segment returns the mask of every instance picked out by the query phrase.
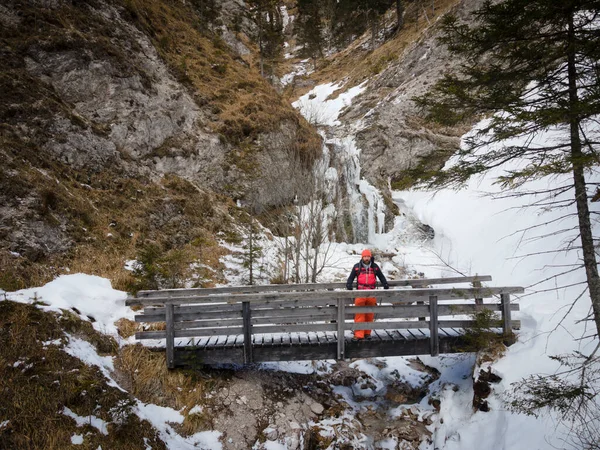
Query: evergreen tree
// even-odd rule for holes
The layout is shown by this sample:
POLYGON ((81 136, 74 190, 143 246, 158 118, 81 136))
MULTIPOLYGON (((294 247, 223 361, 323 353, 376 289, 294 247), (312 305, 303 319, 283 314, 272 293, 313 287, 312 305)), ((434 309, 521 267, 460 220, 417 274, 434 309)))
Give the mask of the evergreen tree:
POLYGON ((273 67, 281 58, 283 51, 284 36, 283 35, 283 20, 281 12, 281 0, 249 0, 248 3, 250 7, 251 18, 255 22, 257 29, 256 42, 258 43, 260 56, 260 72, 263 77, 265 74, 265 68, 271 75, 273 72, 273 67))
POLYGON ((298 0, 298 14, 295 22, 296 34, 298 37, 298 43, 304 47, 300 56, 312 58, 316 65, 316 60, 323 57, 323 25, 320 8, 320 4, 319 0, 298 0))
POLYGON ((396 0, 396 6, 395 4, 396 12, 396 21, 397 19, 396 27, 396 31, 400 31, 403 27, 404 23, 404 0, 396 0))
POLYGON ((362 35, 366 30, 368 25, 359 7, 362 0, 341 0, 335 4, 332 21, 333 45, 340 47, 344 47, 354 40, 358 36, 362 35))
POLYGON ((367 30, 371 30, 371 48, 374 48, 381 18, 394 2, 394 0, 339 0, 336 5, 334 17, 335 24, 333 28, 334 40, 335 44, 341 46, 345 46, 358 36, 362 35, 367 30))
POLYGON ((195 7, 198 14, 200 25, 201 32, 209 29, 217 23, 221 10, 221 6, 219 0, 193 0, 192 3, 195 7))
MULTIPOLYGON (((452 125, 476 117, 488 117, 488 123, 466 142, 466 147, 460 151, 458 163, 451 168, 435 173, 431 183, 442 186, 465 182, 471 176, 499 166, 512 159, 519 158, 528 162, 523 168, 511 170, 498 180, 507 188, 514 188, 529 180, 553 174, 571 174, 573 182, 568 186, 559 186, 545 193, 550 197, 574 187, 577 214, 579 223, 578 231, 589 293, 592 303, 592 316, 587 318, 593 321, 600 331, 600 281, 591 226, 586 177, 598 163, 598 142, 592 135, 597 132, 600 109, 600 28, 598 24, 600 0, 505 0, 500 2, 487 1, 473 16, 472 26, 462 24, 454 17, 446 17, 444 41, 452 52, 464 58, 459 73, 446 75, 429 94, 415 100, 428 109, 430 118, 444 124, 452 125), (509 143, 507 139, 529 137, 552 129, 565 131, 566 140, 535 145, 509 143), (479 150, 490 143, 497 145, 486 147, 485 153, 479 150)), ((555 201, 552 207, 568 206, 555 201)))

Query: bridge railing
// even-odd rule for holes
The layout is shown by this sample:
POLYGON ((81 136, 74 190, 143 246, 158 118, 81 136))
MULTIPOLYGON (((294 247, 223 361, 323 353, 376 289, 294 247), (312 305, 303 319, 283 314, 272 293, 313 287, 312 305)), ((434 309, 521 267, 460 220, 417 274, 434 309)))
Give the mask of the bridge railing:
POLYGON ((344 283, 249 286, 201 289, 183 289, 139 292, 137 297, 128 299, 127 305, 145 305, 144 313, 136 316, 135 321, 149 323, 165 322, 165 330, 136 332, 136 339, 166 339, 167 366, 174 367, 174 338, 238 335, 242 337, 245 363, 252 362, 253 336, 261 334, 279 335, 283 333, 318 332, 337 332, 337 359, 345 359, 345 332, 353 330, 381 330, 428 329, 430 336, 430 354, 439 355, 439 328, 465 328, 475 325, 473 320, 452 318, 458 315, 470 315, 486 309, 500 312, 501 319, 493 325, 503 328, 505 334, 519 327, 520 323, 511 319, 511 311, 518 311, 518 304, 510 304, 510 294, 524 292, 522 287, 507 287, 427 288, 423 286, 451 283, 471 283, 477 285, 492 278, 488 276, 447 278, 390 281, 391 290, 376 290, 346 291, 344 283), (355 297, 376 297, 379 306, 354 306, 355 297), (377 316, 374 322, 353 323, 354 314, 372 312, 377 316), (486 304, 481 299, 500 298, 486 304), (393 287, 410 287, 405 289, 393 287))

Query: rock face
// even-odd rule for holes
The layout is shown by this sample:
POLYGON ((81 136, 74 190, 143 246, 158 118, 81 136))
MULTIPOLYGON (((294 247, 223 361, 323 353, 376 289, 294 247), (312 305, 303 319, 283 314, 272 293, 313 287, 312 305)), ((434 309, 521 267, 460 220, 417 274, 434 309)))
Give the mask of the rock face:
MULTIPOLYGON (((189 81, 161 55, 159 45, 170 46, 185 45, 169 35, 158 40, 158 31, 138 17, 129 2, 94 0, 86 2, 8 0, 0 5, 1 36, 9 43, 0 50, 0 63, 6 72, 0 82, 0 90, 12 93, 0 99, 0 121, 5 125, 0 155, 15 171, 15 177, 22 179, 26 164, 64 181, 55 171, 89 185, 92 179, 118 177, 156 181, 167 175, 178 175, 205 190, 243 200, 250 196, 259 210, 270 206, 292 203, 295 188, 304 177, 304 170, 289 170, 277 179, 278 189, 273 189, 273 179, 263 175, 274 167, 291 169, 296 163, 288 142, 297 132, 301 119, 289 106, 289 111, 274 110, 274 132, 266 130, 251 142, 252 153, 219 132, 215 122, 223 120, 210 102, 201 96, 189 81)), ((0 248, 36 258, 46 255, 63 253, 76 245, 69 233, 68 220, 60 217, 50 220, 38 212, 42 188, 34 181, 15 196, 0 194, 0 248)), ((242 33, 251 33, 253 24, 244 15, 246 5, 240 0, 231 0, 222 3, 222 24, 214 30, 223 37, 214 37, 219 52, 228 54, 236 72, 252 70, 243 57, 250 52, 241 36, 227 28, 239 16, 242 33)), ((0 173, 3 189, 10 184, 7 173, 0 173)), ((252 90, 251 86, 239 87, 235 91, 252 90)))
MULTIPOLYGON (((357 135, 357 145, 361 150, 361 168, 366 178, 374 185, 379 180, 395 179, 401 176, 403 171, 412 167, 420 160, 433 154, 440 149, 453 150, 458 148, 460 133, 447 134, 438 130, 430 130, 419 123, 418 112, 411 98, 425 93, 445 71, 452 69, 458 62, 451 59, 446 49, 437 42, 439 35, 439 28, 434 23, 418 41, 408 47, 404 53, 377 76, 371 80, 364 94, 355 99, 342 118, 346 122, 353 122, 362 119, 363 125, 357 135)), ((458 4, 453 12, 459 16, 464 16, 482 2, 478 0, 467 0, 458 4)))

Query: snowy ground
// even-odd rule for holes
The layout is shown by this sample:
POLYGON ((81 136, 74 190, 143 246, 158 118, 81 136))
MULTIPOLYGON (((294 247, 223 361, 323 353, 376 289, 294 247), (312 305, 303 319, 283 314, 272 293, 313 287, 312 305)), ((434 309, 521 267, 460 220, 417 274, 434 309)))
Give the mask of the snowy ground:
MULTIPOLYGON (((456 271, 467 275, 484 274, 494 276, 491 285, 527 286, 527 293, 518 299, 522 309, 517 318, 523 323, 519 339, 502 359, 493 364, 493 370, 503 378, 489 402, 493 411, 473 413, 471 405, 473 357, 461 355, 422 358, 425 363, 440 370, 442 376, 430 388, 431 394, 441 398, 441 409, 432 426, 434 445, 423 444, 422 449, 547 449, 561 445, 562 431, 551 418, 536 419, 509 413, 502 404, 501 392, 531 373, 554 373, 558 367, 547 356, 578 350, 588 352, 598 343, 589 339, 574 340, 586 334, 585 325, 576 322, 590 310, 590 300, 584 295, 566 317, 567 308, 583 289, 584 273, 579 269, 555 280, 552 276, 564 270, 564 265, 578 263, 580 256, 575 252, 540 253, 562 248, 568 235, 541 239, 536 236, 550 234, 555 230, 571 228, 576 224, 574 216, 548 223, 565 215, 565 210, 541 210, 536 207, 524 208, 531 199, 523 198, 492 199, 482 193, 499 191, 493 182, 497 172, 471 182, 467 188, 459 191, 442 191, 435 195, 424 192, 394 192, 394 198, 404 215, 397 217, 394 229, 384 234, 373 228, 368 244, 334 244, 332 259, 336 261, 322 275, 320 281, 344 280, 363 247, 396 255, 381 268, 389 274, 404 265, 432 277, 456 275, 456 271), (426 240, 411 231, 415 218, 435 229, 435 239, 426 240)), ((93 316, 95 329, 116 336, 115 321, 122 317, 132 318, 133 312, 124 305, 126 293, 112 289, 108 280, 84 274, 62 276, 42 287, 4 294, 7 299, 24 302, 42 301, 44 309, 77 308, 84 320, 93 316)), ((180 437, 169 424, 183 421, 183 416, 176 410, 138 403, 137 414, 153 423, 171 449, 203 448, 220 449, 219 431, 199 433, 187 438, 180 437)), ((335 127, 340 110, 364 89, 359 87, 329 103, 326 98, 338 85, 315 87, 312 100, 309 93, 296 105, 306 112, 320 114, 319 122, 335 127)), ((418 376, 403 358, 385 358, 382 367, 358 361, 351 364, 369 375, 380 388, 393 370, 410 383, 419 384, 418 376)), ((89 364, 98 366, 111 379, 112 359, 98 356, 90 345, 73 338, 67 349, 89 364)), ((293 372, 311 372, 316 370, 314 364, 300 362, 264 365, 269 368, 293 372)), ((225 261, 231 271, 231 284, 239 283, 240 261, 230 257, 225 261)), ((275 258, 276 246, 266 239, 262 243, 266 261, 275 258)), ((357 188, 363 194, 377 192, 361 179, 357 188)), ((264 449, 286 449, 285 442, 266 442, 264 449)), ((556 177, 536 182, 537 187, 563 182, 556 177)), ((423 414, 434 414, 425 397, 420 405, 423 414)), ((368 403, 353 404, 354 413, 368 407, 368 403)), ((396 442, 379 442, 380 448, 395 448, 396 442)), ((357 448, 371 448, 370 444, 355 442, 357 448)), ((319 370, 331 370, 331 363, 323 363, 319 370)), ((321 422, 323 428, 335 425, 321 422)), ((549 133, 543 140, 556 137, 549 133)), ((73 443, 78 442, 79 436, 73 436, 73 443)))
MULTIPOLYGON (((473 414, 470 402, 473 393, 464 390, 443 390, 443 407, 434 434, 434 448, 460 449, 487 448, 524 449, 561 447, 565 431, 550 418, 537 419, 508 413, 501 401, 502 391, 531 374, 553 374, 560 368, 548 356, 568 353, 576 350, 588 355, 598 344, 597 339, 578 339, 595 333, 578 320, 588 315, 591 305, 585 290, 585 274, 582 269, 572 270, 572 266, 581 264, 581 253, 576 250, 565 250, 576 236, 577 221, 574 204, 562 209, 537 204, 574 198, 572 190, 550 199, 537 196, 507 197, 494 182, 498 176, 523 162, 513 162, 472 181, 461 191, 446 190, 435 193, 411 191, 395 192, 393 196, 402 213, 391 232, 385 234, 369 231, 369 245, 380 251, 395 253, 394 263, 407 266, 430 277, 479 274, 492 275, 494 281, 488 285, 527 287, 526 294, 517 299, 522 309, 518 317, 522 322, 519 340, 492 369, 503 378, 491 400, 493 412, 473 414), (414 218, 434 228, 434 241, 424 241, 410 231, 414 218)), ((340 85, 319 85, 294 104, 308 117, 317 117, 317 122, 329 126, 339 125, 337 118, 342 108, 363 90, 363 86, 349 90, 342 99, 328 100, 328 96, 340 85)), ((456 371, 454 357, 428 361, 442 371, 442 383, 464 386, 465 369, 456 371)), ((528 183, 521 188, 520 192, 539 191, 569 183, 568 176, 553 176, 528 183)), ((565 132, 552 130, 530 141, 531 146, 560 140, 565 132)), ((361 178, 357 187, 367 198, 378 193, 361 178)), ((370 217, 377 217, 376 202, 369 199, 371 207, 370 217)), ((598 182, 600 177, 598 173, 588 174, 588 182, 598 182)), ((600 209, 596 203, 590 203, 592 215, 600 209)), ((593 225, 596 236, 600 230, 598 222, 593 225)))

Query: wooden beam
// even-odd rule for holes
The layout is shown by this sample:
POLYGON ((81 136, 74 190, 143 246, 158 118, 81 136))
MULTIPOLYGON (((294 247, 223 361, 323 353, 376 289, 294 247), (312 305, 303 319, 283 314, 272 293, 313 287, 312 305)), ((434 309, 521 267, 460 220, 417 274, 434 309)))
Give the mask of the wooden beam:
POLYGON ((337 353, 336 357, 337 361, 345 359, 345 337, 344 339, 345 331, 345 299, 341 298, 338 301, 337 334, 337 353))
POLYGON ((501 306, 502 310, 503 330, 505 336, 509 336, 512 332, 511 325, 511 315, 510 300, 510 296, 507 292, 506 294, 501 294, 501 306))
POLYGON ((431 356, 439 356, 439 347, 438 324, 438 311, 437 296, 430 296, 429 300, 430 316, 429 324, 430 334, 430 352, 431 356))
MULTIPOLYGON (((353 323, 344 323, 344 330, 366 329, 387 330, 396 330, 429 329, 429 321, 376 321, 375 322, 353 323)), ((279 325, 259 327, 254 328, 254 333, 275 334, 304 332, 335 331, 339 329, 339 324, 323 323, 303 325, 279 325)), ((175 330, 174 334, 174 338, 189 337, 220 336, 229 336, 243 334, 243 327, 232 327, 228 328, 206 328, 175 330)), ((438 328, 454 328, 456 329, 472 327, 475 321, 463 320, 438 320, 438 328)), ((166 335, 166 331, 143 331, 135 333, 136 339, 165 339, 166 335)), ((519 330, 522 323, 518 320, 511 320, 509 329, 519 330)), ((493 327, 502 328, 504 323, 501 319, 491 323, 493 327)))
MULTIPOLYGON (((175 303, 179 304, 194 303, 238 303, 244 301, 270 303, 277 303, 295 301, 302 302, 308 300, 320 300, 324 305, 335 303, 334 300, 342 298, 348 298, 348 291, 338 291, 310 292, 290 292, 250 294, 212 295, 203 295, 191 297, 167 297, 144 299, 138 299, 142 304, 175 303)), ((424 288, 377 290, 365 290, 357 291, 352 297, 366 296, 396 302, 409 302, 421 300, 425 300, 431 295, 437 296, 439 300, 483 298, 508 293, 521 293, 525 290, 521 287, 486 287, 484 288, 424 288)))
MULTIPOLYGON (((481 288, 482 286, 481 280, 475 280, 474 282, 473 280, 472 286, 475 288, 481 288)), ((483 298, 475 298, 475 304, 478 305, 482 305, 483 303, 483 298)))
MULTIPOLYGON (((268 292, 303 291, 336 289, 345 289, 345 282, 336 282, 334 283, 316 283, 273 285, 264 285, 238 286, 215 288, 207 288, 151 290, 144 290, 137 292, 137 299, 157 297, 166 298, 182 297, 215 294, 249 293, 268 292)), ((476 280, 481 281, 491 281, 492 277, 488 275, 481 275, 479 276, 455 277, 390 280, 387 282, 391 287, 398 286, 403 286, 420 287, 441 284, 470 283, 476 280)), ((136 298, 131 298, 126 300, 134 301, 136 298)), ((126 303, 133 305, 134 303, 126 303)))
POLYGON ((172 304, 166 305, 166 344, 165 342, 166 350, 166 357, 167 365, 168 369, 172 369, 175 367, 174 350, 174 340, 175 336, 174 323, 174 308, 172 304))
MULTIPOLYGON (((346 359, 393 356, 426 355, 430 353, 428 338, 399 341, 390 340, 386 341, 372 341, 347 342, 345 353, 346 359)), ((278 345, 254 347, 253 358, 255 362, 335 359, 337 354, 337 348, 334 342, 329 345, 278 345)), ((244 364, 242 349, 238 348, 217 348, 204 349, 186 348, 176 348, 176 367, 197 367, 204 364, 221 364, 225 363, 244 364)), ((461 336, 440 336, 440 354, 449 353, 455 353, 460 350, 461 336)))
MULTIPOLYGON (((318 308, 295 307, 269 308, 255 308, 253 303, 252 314, 252 323, 263 323, 268 320, 277 321, 308 319, 322 320, 331 319, 336 319, 338 314, 337 307, 329 306, 318 308)), ((389 305, 385 305, 359 307, 351 306, 345 308, 346 319, 352 319, 356 313, 376 313, 378 319, 387 318, 410 318, 423 317, 429 313, 429 307, 425 305, 389 305)), ((240 304, 223 306, 232 306, 231 311, 214 311, 212 305, 201 305, 188 308, 194 313, 178 313, 182 308, 175 307, 174 322, 179 322, 199 320, 206 326, 211 326, 210 320, 240 318, 242 309, 240 304), (203 307, 207 308, 210 312, 201 312, 203 307)), ((438 317, 468 314, 472 314, 483 309, 502 312, 502 304, 490 303, 479 305, 469 303, 438 304, 438 317)), ((165 321, 165 308, 151 310, 151 314, 146 313, 134 316, 136 322, 152 323, 165 321)), ((520 311, 519 304, 510 303, 510 311, 520 311)))
POLYGON ((244 345, 244 364, 249 364, 253 362, 252 349, 252 330, 251 317, 250 302, 243 302, 242 305, 243 325, 244 345))

